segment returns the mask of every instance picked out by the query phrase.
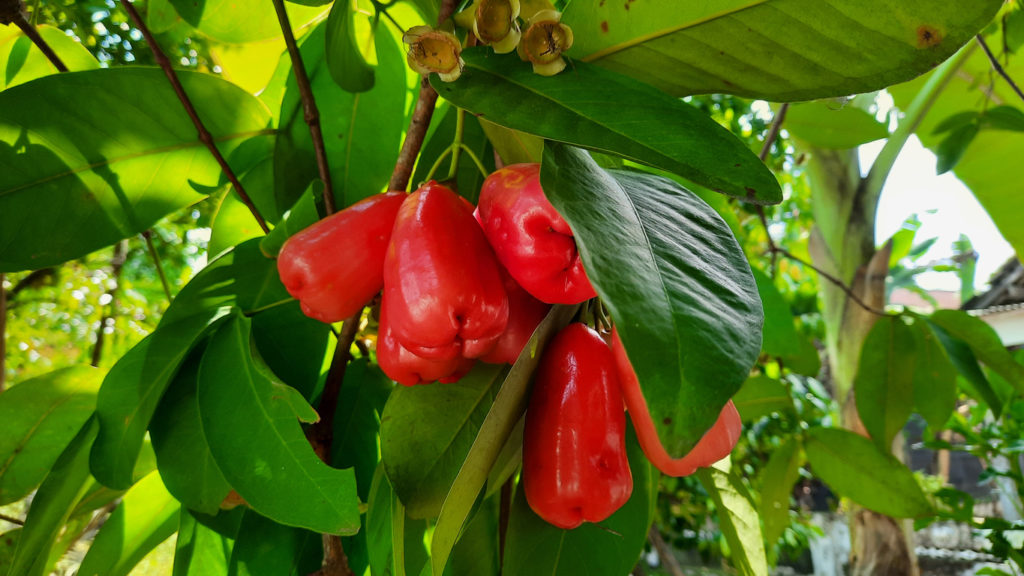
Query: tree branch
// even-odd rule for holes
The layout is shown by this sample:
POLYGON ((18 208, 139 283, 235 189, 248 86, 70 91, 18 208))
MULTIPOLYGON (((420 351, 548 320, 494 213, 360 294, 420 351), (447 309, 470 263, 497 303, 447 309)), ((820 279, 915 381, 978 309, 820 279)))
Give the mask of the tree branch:
POLYGON ((670 548, 664 540, 656 524, 652 524, 648 536, 648 540, 656 550, 662 566, 671 576, 684 576, 682 569, 670 548))
POLYGON ((197 131, 199 139, 211 153, 243 203, 247 206, 264 233, 269 232, 269 228, 265 220, 259 212, 219 150, 211 134, 200 119, 196 110, 172 67, 170 62, 130 0, 120 0, 123 6, 137 29, 141 32, 149 46, 158 64, 166 75, 197 131))
POLYGON ((100 366, 105 339, 105 329, 108 323, 113 319, 117 304, 117 292, 119 288, 122 269, 126 260, 127 246, 127 241, 122 240, 115 244, 111 264, 111 276, 113 284, 106 293, 111 298, 106 306, 101 318, 96 334, 96 341, 92 352, 91 361, 91 366, 100 366))
POLYGON ((6 291, 3 286, 5 274, 0 273, 0 393, 4 392, 6 379, 6 332, 7 318, 6 291))
POLYGON ((20 526, 24 526, 24 520, 4 514, 0 514, 0 520, 16 525, 20 526))
MULTIPOLYGON (((763 163, 768 157, 771 147, 778 137, 789 106, 789 102, 783 103, 774 118, 759 155, 759 158, 763 163)), ((765 231, 771 251, 770 271, 772 276, 774 276, 777 258, 774 242, 771 236, 765 212, 763 206, 755 204, 757 213, 765 231)))
POLYGON ((161 262, 155 248, 152 238, 152 231, 149 228, 141 233, 146 243, 148 252, 157 270, 157 273, 166 297, 169 303, 173 298, 167 278, 161 262))
POLYGON ((55 67, 60 72, 67 72, 68 68, 39 33, 28 19, 24 10, 24 6, 21 0, 12 1, 8 0, 0 9, 0 24, 7 24, 14 23, 33 43, 55 67))
POLYGON ((993 68, 1010 86, 1019 97, 1024 101, 1024 93, 1008 74, 999 62, 981 35, 979 33, 975 38, 977 42, 982 48, 987 56, 993 68))
POLYGON ((320 114, 316 104, 311 84, 287 15, 284 4, 284 0, 273 0, 273 2, 284 37, 304 110, 304 119, 309 127, 319 172, 320 178, 324 185, 324 200, 327 216, 336 211, 329 165, 320 124, 320 114))

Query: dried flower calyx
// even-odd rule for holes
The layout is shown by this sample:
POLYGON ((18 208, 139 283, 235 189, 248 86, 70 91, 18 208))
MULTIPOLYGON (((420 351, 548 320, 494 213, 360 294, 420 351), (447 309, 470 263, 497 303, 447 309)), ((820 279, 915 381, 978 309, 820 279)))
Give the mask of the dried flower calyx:
POLYGON ((520 41, 521 33, 517 19, 520 13, 520 0, 477 0, 473 5, 474 18, 472 28, 475 35, 483 44, 491 45, 495 52, 501 54, 515 50, 520 41))
POLYGON ((407 56, 407 62, 412 69, 421 74, 437 73, 442 81, 449 82, 456 80, 461 74, 465 63, 461 57, 462 44, 455 35, 446 31, 433 29, 427 26, 416 26, 408 30, 403 37, 403 42, 409 45, 407 56))
POLYGON ((573 40, 572 30, 567 26, 560 23, 561 13, 553 10, 544 10, 537 13, 529 20, 517 49, 520 58, 533 64, 533 71, 539 75, 550 76, 560 73, 567 65, 562 54, 572 46, 573 40))

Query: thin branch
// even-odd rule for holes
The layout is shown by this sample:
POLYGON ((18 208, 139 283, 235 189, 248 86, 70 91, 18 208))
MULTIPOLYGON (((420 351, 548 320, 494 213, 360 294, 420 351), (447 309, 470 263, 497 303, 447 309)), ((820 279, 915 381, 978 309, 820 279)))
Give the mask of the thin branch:
POLYGON ((0 394, 5 389, 6 373, 6 330, 7 318, 6 291, 3 286, 5 275, 0 272, 0 394))
POLYGON ((269 233, 269 227, 217 147, 213 137, 201 120, 189 97, 186 93, 169 60, 137 11, 130 0, 120 0, 123 6, 137 29, 141 32, 153 53, 156 61, 166 75, 197 131, 199 139, 207 148, 213 156, 238 195, 251 212, 264 233, 269 233))
POLYGON ((656 524, 652 524, 648 534, 648 540, 656 550, 662 567, 672 576, 685 576, 678 561, 667 544, 664 540, 656 524))
POLYGON ((59 57, 42 37, 37 30, 27 18, 23 11, 19 11, 14 18, 14 22, 18 27, 25 34, 56 68, 60 72, 67 72, 68 68, 59 57))
POLYGON ((784 120, 788 110, 790 103, 787 102, 782 104, 771 125, 763 146, 759 156, 760 159, 763 163, 768 157, 771 147, 778 137, 784 120))
POLYGON ((419 95, 410 122, 409 128, 389 183, 388 189, 394 191, 403 191, 407 190, 414 166, 423 142, 432 117, 438 96, 437 92, 431 86, 427 77, 422 77, 419 95))
POLYGON ((24 520, 4 514, 0 513, 0 520, 16 525, 20 526, 24 526, 24 520))
POLYGON ((813 270, 818 274, 833 284, 846 294, 848 298, 855 302, 856 304, 866 311, 881 316, 885 316, 888 314, 883 310, 879 309, 872 306, 866 302, 859 296, 846 284, 838 278, 805 260, 796 256, 783 248, 773 245, 769 249, 787 258, 813 270))
POLYGON ((1024 93, 1021 89, 1008 74, 998 61, 981 35, 979 33, 975 38, 977 42, 982 48, 986 54, 993 68, 1010 86, 1019 97, 1024 101, 1024 93))
POLYGON ((169 302, 172 298, 170 287, 163 267, 152 240, 152 231, 149 229, 143 231, 142 235, 146 243, 149 254, 155 266, 165 294, 169 302))
POLYGON ((329 164, 320 123, 320 114, 316 104, 311 84, 287 15, 284 4, 284 0, 273 0, 279 23, 283 33, 303 107, 305 121, 309 127, 316 158, 320 178, 324 185, 324 200, 327 216, 335 212, 335 204, 329 164))
POLYGON ((105 339, 106 327, 114 318, 117 302, 117 294, 120 284, 120 279, 127 252, 127 242, 122 240, 115 244, 111 264, 111 276, 113 284, 106 293, 110 299, 103 312, 96 335, 96 341, 92 352, 91 361, 91 366, 97 366, 101 363, 105 339))

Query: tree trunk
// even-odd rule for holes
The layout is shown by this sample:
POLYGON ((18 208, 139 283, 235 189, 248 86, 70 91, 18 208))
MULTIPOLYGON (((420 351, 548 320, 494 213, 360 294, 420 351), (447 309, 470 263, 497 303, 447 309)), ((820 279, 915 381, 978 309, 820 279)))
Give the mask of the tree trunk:
MULTIPOLYGON (((868 190, 861 176, 856 150, 812 150, 808 166, 816 228, 812 231, 810 252, 816 266, 841 279, 864 303, 876 310, 885 306, 885 279, 888 272, 890 246, 876 251, 874 236, 878 195, 868 190)), ((878 316, 852 300, 842 288, 821 280, 822 308, 826 331, 826 345, 831 376, 831 389, 841 408, 841 426, 867 436, 856 410, 853 386, 862 345, 878 316)), ((877 575, 917 575, 918 571, 910 540, 912 533, 900 521, 853 505, 849 509, 851 536, 850 574, 858 576, 877 575)))

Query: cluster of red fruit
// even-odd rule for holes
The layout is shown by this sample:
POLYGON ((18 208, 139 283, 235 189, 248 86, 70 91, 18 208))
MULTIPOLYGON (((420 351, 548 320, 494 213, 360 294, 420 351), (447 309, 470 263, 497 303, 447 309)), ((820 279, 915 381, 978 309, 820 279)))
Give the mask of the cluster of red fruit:
MULTIPOLYGON (((597 296, 585 273, 570 227, 547 200, 541 188, 538 164, 519 164, 496 171, 484 181, 477 208, 436 182, 428 182, 413 193, 389 192, 373 196, 323 220, 288 239, 278 257, 280 279, 310 317, 331 323, 356 315, 377 293, 382 291, 376 358, 383 372, 402 385, 458 381, 477 359, 494 363, 513 363, 552 304, 576 304, 597 296)), ((630 412, 641 447, 654 465, 667 474, 682 476, 727 456, 738 438, 741 422, 731 401, 698 445, 682 459, 672 459, 661 445, 634 372, 616 332, 608 340, 592 328, 576 322, 558 333, 544 352, 536 376, 525 428, 522 478, 528 503, 543 519, 564 529, 604 520, 629 499, 633 481, 626 456, 624 402, 630 412)))

